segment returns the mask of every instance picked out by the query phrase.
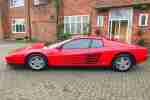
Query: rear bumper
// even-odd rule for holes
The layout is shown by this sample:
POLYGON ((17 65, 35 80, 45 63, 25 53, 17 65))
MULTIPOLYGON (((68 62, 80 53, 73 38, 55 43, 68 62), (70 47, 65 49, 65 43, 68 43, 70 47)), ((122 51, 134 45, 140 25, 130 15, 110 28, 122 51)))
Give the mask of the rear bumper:
POLYGON ((150 56, 146 55, 144 56, 139 59, 138 58, 137 64, 143 63, 147 61, 149 57, 150 56))

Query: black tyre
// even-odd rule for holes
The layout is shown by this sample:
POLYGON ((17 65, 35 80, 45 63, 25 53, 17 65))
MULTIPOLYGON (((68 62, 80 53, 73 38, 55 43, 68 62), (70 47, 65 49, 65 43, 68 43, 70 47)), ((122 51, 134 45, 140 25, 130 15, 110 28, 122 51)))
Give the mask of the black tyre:
POLYGON ((29 56, 28 55, 27 62, 27 66, 28 66, 33 70, 39 71, 44 69, 47 68, 47 61, 46 57, 42 56, 44 55, 38 54, 33 54, 29 56))
POLYGON ((131 55, 126 54, 122 54, 118 56, 113 60, 112 66, 114 71, 124 72, 128 71, 132 68, 133 64, 133 59, 129 56, 131 55))

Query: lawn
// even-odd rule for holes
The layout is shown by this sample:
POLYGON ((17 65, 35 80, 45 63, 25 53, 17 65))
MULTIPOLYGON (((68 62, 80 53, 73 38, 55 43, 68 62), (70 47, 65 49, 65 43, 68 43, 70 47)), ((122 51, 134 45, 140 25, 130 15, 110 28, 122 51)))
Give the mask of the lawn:
POLYGON ((147 61, 147 64, 150 65, 150 57, 147 61))

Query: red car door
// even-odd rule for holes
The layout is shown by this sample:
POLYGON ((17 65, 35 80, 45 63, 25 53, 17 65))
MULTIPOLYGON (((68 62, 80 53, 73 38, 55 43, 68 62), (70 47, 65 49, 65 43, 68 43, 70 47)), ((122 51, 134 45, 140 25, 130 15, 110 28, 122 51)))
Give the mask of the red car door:
POLYGON ((103 46, 103 44, 102 40, 98 39, 92 39, 90 46, 90 47, 86 60, 87 58, 86 63, 90 66, 97 66, 101 65, 100 58, 103 52, 103 48, 102 50, 103 46))
POLYGON ((61 48, 57 54, 57 56, 55 56, 55 60, 56 59, 58 60, 53 62, 56 62, 53 64, 57 65, 72 66, 78 66, 82 65, 81 66, 86 64, 87 56, 89 52, 89 49, 91 41, 90 39, 75 39, 67 43, 63 44, 61 48))

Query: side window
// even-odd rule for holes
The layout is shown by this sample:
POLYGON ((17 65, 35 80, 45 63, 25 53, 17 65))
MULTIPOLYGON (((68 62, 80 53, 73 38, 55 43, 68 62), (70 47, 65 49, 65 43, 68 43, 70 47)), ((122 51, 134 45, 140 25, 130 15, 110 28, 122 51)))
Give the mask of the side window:
POLYGON ((90 42, 92 40, 86 39, 77 39, 79 40, 74 40, 68 43, 63 46, 63 49, 80 49, 89 48, 90 42))
POLYGON ((91 48, 102 48, 103 46, 103 44, 101 40, 92 40, 91 48))

